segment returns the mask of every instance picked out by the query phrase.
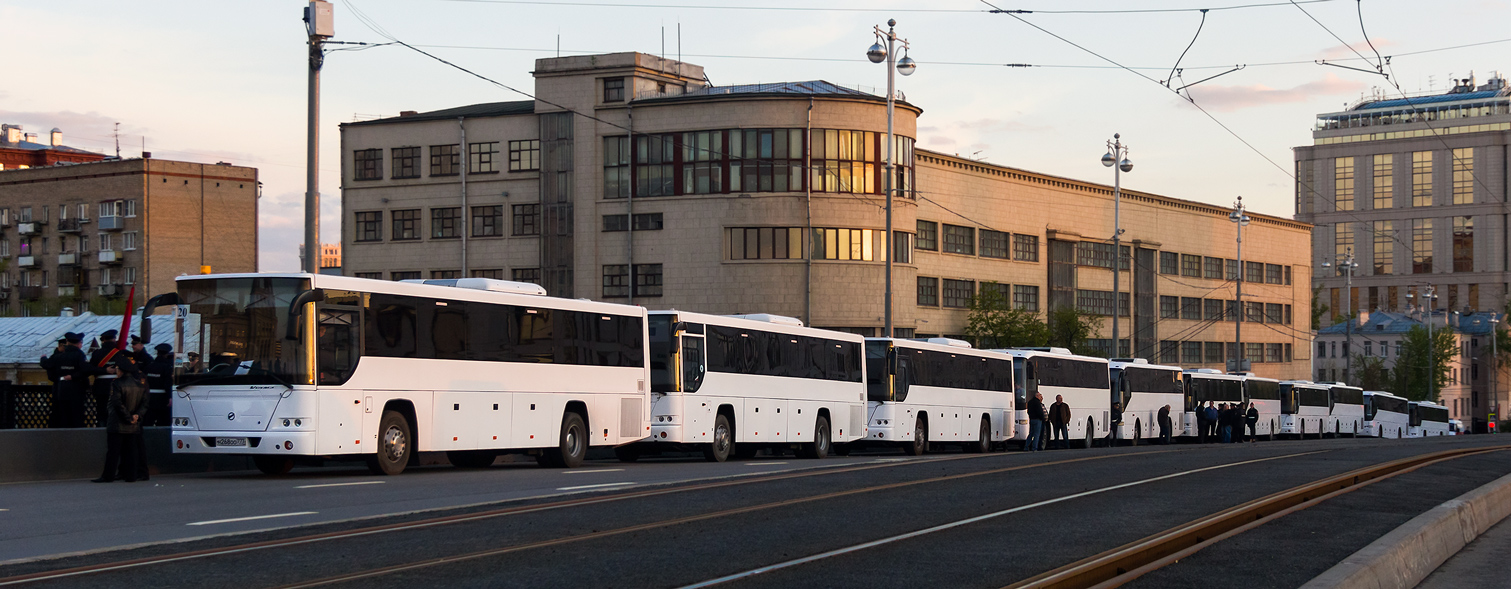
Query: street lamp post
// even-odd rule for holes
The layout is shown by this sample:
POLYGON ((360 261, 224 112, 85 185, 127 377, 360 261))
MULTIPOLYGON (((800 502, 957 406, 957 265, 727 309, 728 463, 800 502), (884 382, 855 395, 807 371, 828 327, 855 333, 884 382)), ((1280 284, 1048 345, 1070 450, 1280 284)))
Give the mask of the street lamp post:
POLYGON ((304 271, 313 274, 319 273, 321 262, 319 236, 319 134, 320 71, 323 65, 324 41, 333 35, 333 8, 329 2, 322 0, 312 0, 304 12, 308 35, 308 74, 307 141, 304 249, 304 271))
POLYGON ((906 54, 910 47, 907 40, 898 38, 893 28, 897 22, 892 18, 888 23, 888 29, 884 32, 878 25, 873 29, 877 40, 867 51, 867 58, 874 63, 887 62, 887 109, 886 160, 884 170, 886 251, 884 255, 885 261, 885 281, 883 337, 893 337, 892 294, 894 246, 893 241, 893 187, 894 149, 895 73, 901 73, 905 76, 910 75, 916 70, 917 64, 906 54), (900 60, 896 60, 894 50, 897 43, 903 47, 904 55, 900 60))
MULTIPOLYGON (((1499 393, 1497 384, 1499 351, 1498 346, 1498 325, 1500 321, 1493 312, 1489 322, 1491 326, 1492 336, 1490 381, 1489 408, 1492 415, 1499 419, 1499 393)), ((1471 428, 1472 426, 1472 415, 1471 417, 1471 428)))
POLYGON ((1132 171, 1133 165, 1127 157, 1127 146, 1120 143, 1120 134, 1115 133, 1113 140, 1108 142, 1108 151, 1101 159, 1103 166, 1114 168, 1114 230, 1112 239, 1115 260, 1113 270, 1114 311, 1112 321, 1112 356, 1120 356, 1119 322, 1121 317, 1120 276, 1122 269, 1122 259, 1120 243, 1120 236, 1122 232, 1120 228, 1120 173, 1132 171))
MULTIPOLYGON (((1349 314, 1345 324, 1346 331, 1345 352, 1345 365, 1344 380, 1347 381, 1352 375, 1352 345, 1353 321, 1355 314, 1352 307, 1351 290, 1351 282, 1353 274, 1358 265, 1355 261, 1352 249, 1348 248, 1345 254, 1337 255, 1337 259, 1341 265, 1340 270, 1344 271, 1345 279, 1344 299, 1350 301, 1349 314)), ((1322 268, 1332 268, 1333 264, 1329 262, 1323 262, 1322 268)))
POLYGON ((1244 371, 1244 354, 1241 336, 1241 326, 1245 309, 1242 299, 1242 287, 1244 276, 1244 270, 1242 254, 1242 229, 1250 223, 1251 219, 1246 213, 1246 209, 1242 202, 1243 197, 1239 196, 1228 219, 1237 225, 1237 272, 1235 304, 1237 312, 1235 318, 1235 352, 1233 361, 1234 367, 1232 371, 1237 372, 1244 371))
MULTIPOLYGON (((1428 367, 1427 374, 1427 384, 1428 392, 1426 400, 1432 401, 1434 397, 1434 388, 1436 357, 1435 342, 1433 336, 1433 314, 1436 300, 1435 287, 1429 284, 1425 289, 1425 293, 1417 299, 1424 311, 1424 318, 1426 323, 1428 339, 1427 344, 1428 367)), ((1409 299, 1415 295, 1407 294, 1409 299)))

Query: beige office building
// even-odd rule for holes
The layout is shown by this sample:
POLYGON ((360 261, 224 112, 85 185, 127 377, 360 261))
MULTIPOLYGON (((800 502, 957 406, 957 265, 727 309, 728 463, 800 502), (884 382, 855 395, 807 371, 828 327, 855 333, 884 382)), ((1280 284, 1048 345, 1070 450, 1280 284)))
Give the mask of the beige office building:
MULTIPOLYGON (((342 125, 343 265, 347 275, 387 279, 481 276, 542 283, 551 294, 715 313, 772 313, 799 317, 812 325, 876 335, 883 324, 885 277, 885 99, 822 81, 718 87, 706 85, 701 67, 635 52, 537 60, 535 101, 479 104, 342 125)), ((983 288, 999 288, 1018 307, 1039 312, 1062 305, 1110 316, 1121 307, 1122 355, 1132 354, 1185 365, 1222 368, 1235 339, 1235 278, 1244 275, 1243 348, 1260 375, 1298 379, 1309 374, 1309 262, 1303 247, 1310 225, 1254 213, 1244 235, 1244 266, 1236 263, 1236 227, 1224 207, 1125 190, 1121 218, 1126 255, 1121 304, 1112 291, 1112 190, 1108 185, 1056 177, 912 148, 920 107, 899 101, 896 120, 894 323, 900 336, 964 335, 970 297, 983 288)), ((1098 345, 1112 355, 1109 322, 1098 345)))
POLYGON ((124 300, 134 285, 138 307, 153 295, 175 291, 174 279, 181 274, 199 274, 203 265, 216 272, 257 272, 257 233, 258 189, 257 169, 224 164, 214 165, 153 159, 113 160, 0 171, 0 310, 0 315, 53 315, 65 307, 102 314, 120 314, 124 309, 124 300))

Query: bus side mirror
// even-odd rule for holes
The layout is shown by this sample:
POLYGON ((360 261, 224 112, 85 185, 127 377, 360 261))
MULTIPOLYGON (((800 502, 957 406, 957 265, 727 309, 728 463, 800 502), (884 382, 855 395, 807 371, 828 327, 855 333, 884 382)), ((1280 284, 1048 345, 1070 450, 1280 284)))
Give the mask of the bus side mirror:
POLYGON ((143 307, 140 331, 141 341, 145 344, 151 342, 151 316, 159 306, 175 305, 180 304, 180 300, 176 292, 172 292, 158 295, 149 299, 143 307))
POLYGON ((297 320, 301 309, 306 303, 315 302, 320 302, 325 300, 325 290, 316 288, 304 291, 295 297, 289 306, 287 314, 287 320, 285 340, 297 340, 297 320))

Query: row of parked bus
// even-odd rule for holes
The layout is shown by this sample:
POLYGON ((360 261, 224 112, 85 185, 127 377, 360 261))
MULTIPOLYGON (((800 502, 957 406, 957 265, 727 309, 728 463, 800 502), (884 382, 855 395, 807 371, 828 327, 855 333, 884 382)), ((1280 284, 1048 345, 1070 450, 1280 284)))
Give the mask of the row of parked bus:
POLYGON ((1253 376, 1074 355, 1061 348, 977 350, 960 340, 875 338, 807 327, 796 319, 767 315, 724 316, 547 297, 537 285, 480 279, 391 282, 310 274, 180 276, 178 292, 148 303, 187 305, 204 364, 181 376, 173 409, 173 447, 176 452, 250 455, 265 473, 286 472, 298 457, 364 458, 375 472, 397 474, 416 461, 419 452, 444 451, 456 466, 490 465, 500 453, 531 453, 547 466, 576 466, 593 446, 612 447, 623 461, 669 451, 697 451, 713 462, 752 455, 762 449, 793 450, 812 459, 865 446, 895 446, 915 456, 943 444, 983 453, 1026 439, 1028 398, 1063 399, 1071 411, 1069 435, 1087 446, 1109 435, 1113 402, 1124 407, 1120 438, 1135 441, 1157 436, 1156 413, 1169 404, 1178 436, 1196 437, 1196 409, 1210 403, 1252 403, 1259 412, 1258 436, 1372 436, 1396 438, 1445 434, 1447 409, 1338 383, 1282 382, 1253 376))

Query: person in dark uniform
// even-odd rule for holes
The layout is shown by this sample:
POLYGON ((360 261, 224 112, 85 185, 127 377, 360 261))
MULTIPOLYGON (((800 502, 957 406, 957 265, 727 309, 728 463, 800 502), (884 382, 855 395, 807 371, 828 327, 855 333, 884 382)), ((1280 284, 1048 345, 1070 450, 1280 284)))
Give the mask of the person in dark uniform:
POLYGON ((112 329, 102 333, 99 337, 100 346, 92 351, 89 357, 88 366, 89 373, 94 375, 94 381, 89 390, 96 404, 95 411, 96 427, 104 425, 106 421, 107 410, 106 405, 110 392, 112 381, 117 377, 104 367, 105 359, 115 349, 116 343, 117 330, 112 329))
POLYGON ((1160 444, 1167 445, 1171 443, 1171 438, 1173 426, 1171 415, 1171 406, 1166 404, 1159 410, 1157 420, 1160 433, 1160 444))
POLYGON ((41 356, 39 363, 46 373, 48 379, 52 384, 51 390, 50 415, 46 427, 53 428, 61 427, 62 416, 59 412, 59 385, 61 377, 54 364, 52 357, 60 357, 67 347, 66 338, 58 338, 53 354, 41 356))
POLYGON ((138 336, 133 334, 130 338, 130 345, 128 350, 133 356, 136 366, 143 371, 155 358, 146 349, 146 343, 138 336))
POLYGON ((171 345, 164 343, 153 347, 158 355, 146 366, 145 371, 149 389, 149 410, 146 426, 168 426, 171 415, 171 395, 173 387, 174 358, 171 345))
POLYGON ((63 340, 64 344, 50 356, 44 359, 44 365, 55 382, 52 413, 53 427, 75 428, 83 427, 85 414, 84 400, 88 385, 88 377, 87 360, 80 346, 83 334, 70 332, 65 334, 63 340))
POLYGON ((99 483, 114 481, 118 473, 127 483, 142 479, 146 469, 145 443, 142 434, 142 423, 146 416, 148 400, 147 385, 136 368, 131 355, 118 355, 108 362, 106 370, 118 378, 106 379, 110 383, 110 394, 107 401, 108 412, 106 424, 107 436, 107 452, 102 476, 92 481, 99 483))

